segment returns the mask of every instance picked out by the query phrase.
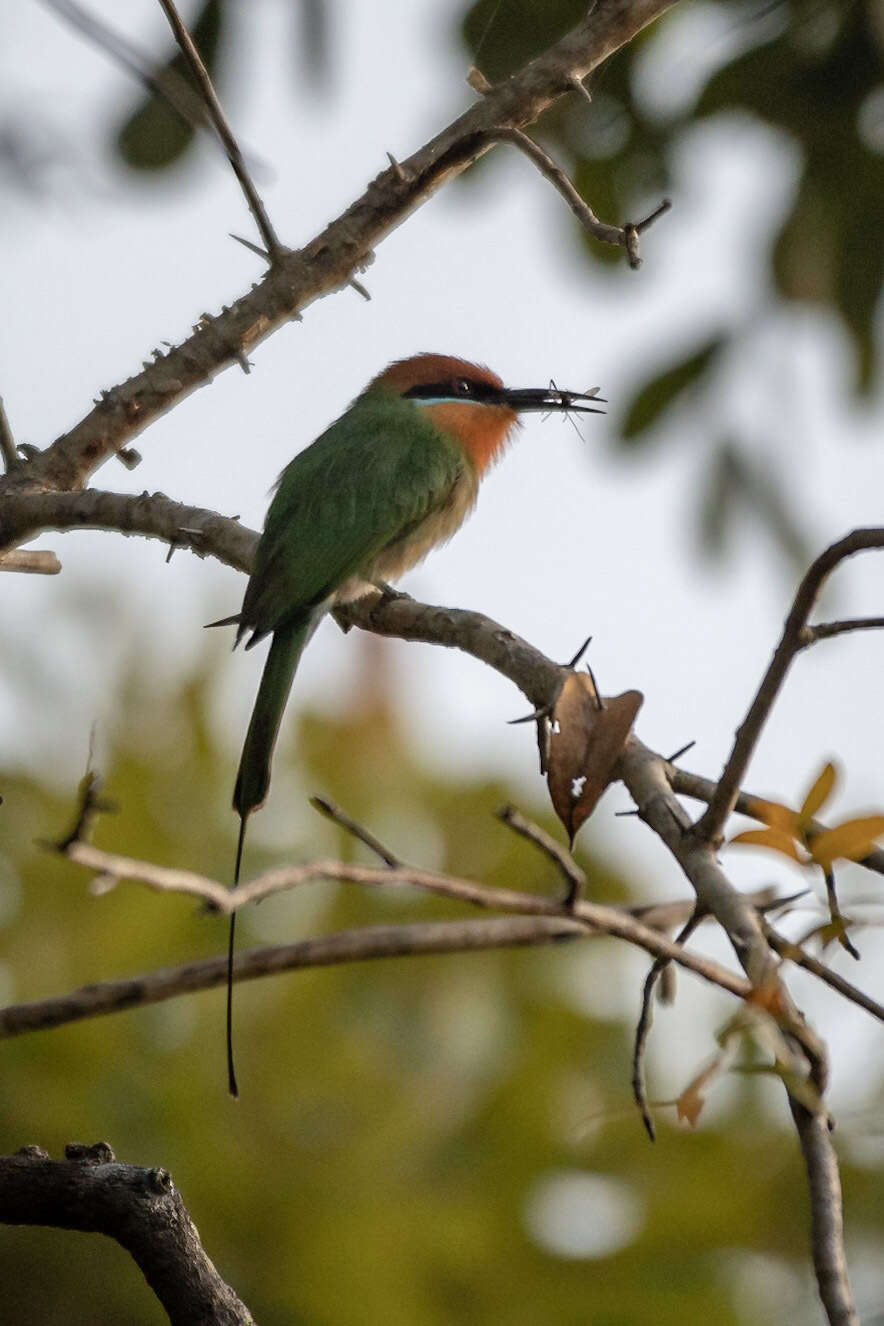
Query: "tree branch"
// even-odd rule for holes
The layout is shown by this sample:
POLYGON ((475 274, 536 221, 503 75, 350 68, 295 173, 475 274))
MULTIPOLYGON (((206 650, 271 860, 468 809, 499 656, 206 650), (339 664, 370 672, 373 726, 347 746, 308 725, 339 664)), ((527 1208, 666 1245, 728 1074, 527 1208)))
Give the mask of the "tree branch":
POLYGON ((275 262, 282 256, 284 250, 268 217, 266 210, 246 167, 240 148, 223 112, 208 71, 185 24, 172 0, 159 0, 178 44, 205 102, 209 116, 244 195, 266 248, 269 259, 275 262))
MULTIPOLYGON (((594 939, 602 934, 566 916, 505 916, 490 918, 359 927, 286 945, 240 951, 236 957, 234 979, 243 982, 287 971, 387 958, 542 945, 569 938, 594 939)), ((227 978, 227 954, 123 979, 91 983, 61 996, 0 1008, 0 1040, 46 1030, 91 1017, 101 1016, 224 985, 227 978)))
POLYGON ((211 556, 225 564, 249 573, 259 535, 233 518, 224 517, 210 510, 177 502, 160 493, 132 495, 92 489, 77 492, 57 491, 36 492, 25 490, 0 494, 0 553, 46 530, 100 529, 158 539, 175 548, 186 548, 200 556, 211 556))
POLYGON ((738 729, 735 742, 713 796, 693 831, 698 838, 717 844, 721 841, 725 824, 736 805, 748 765, 765 724, 794 658, 810 642, 803 638, 808 619, 823 584, 831 572, 843 561, 861 551, 884 548, 884 528, 857 529, 828 548, 816 559, 803 578, 786 621, 782 637, 756 695, 743 722, 738 729))
POLYGON ((254 1326, 250 1312, 221 1277, 203 1249, 197 1231, 168 1171, 160 1168, 145 1168, 116 1162, 111 1148, 105 1142, 88 1147, 77 1144, 66 1147, 66 1161, 53 1161, 38 1147, 25 1147, 17 1155, 0 1157, 0 1223, 42 1226, 101 1233, 115 1240, 132 1255, 169 1317, 172 1326, 254 1326))
MULTIPOLYGON (((824 1048, 798 1012, 778 976, 776 960, 752 905, 731 884, 717 862, 714 843, 699 836, 673 790, 681 776, 662 758, 631 736, 617 768, 642 817, 668 847, 694 887, 700 906, 722 924, 749 979, 749 986, 728 974, 728 987, 745 998, 749 990, 763 991, 766 1005, 806 1056, 809 1075, 818 1096, 823 1097, 828 1073, 824 1048)), ((536 709, 552 704, 569 670, 545 657, 524 640, 481 614, 420 604, 405 596, 369 598, 339 608, 335 614, 345 629, 355 625, 376 633, 461 648, 513 680, 536 709)), ((851 1320, 837 1315, 844 1303, 850 1304, 850 1289, 842 1272, 843 1256, 835 1256, 840 1215, 840 1192, 830 1179, 835 1162, 824 1116, 808 1112, 807 1107, 790 1095, 790 1104, 807 1163, 820 1167, 809 1175, 813 1212, 814 1258, 823 1300, 831 1320, 851 1320)), ((776 678, 769 702, 764 694, 765 713, 782 681, 792 656, 790 622, 803 628, 822 579, 844 557, 863 548, 884 545, 884 530, 859 530, 829 549, 804 578, 787 625, 788 649, 781 643, 768 674, 776 678)), ((641 936, 628 932, 621 921, 605 930, 637 943, 656 955, 674 958, 680 965, 695 968, 695 958, 652 932, 641 936)), ((255 535, 240 530, 237 556, 248 565, 255 535)), ((595 924, 589 903, 579 903, 579 922, 595 924)), ((234 522, 221 522, 216 532, 225 545, 234 522)), ((683 776, 693 782, 689 794, 705 796, 692 775, 683 776)), ((167 517, 173 514, 161 497, 158 508, 167 517)), ((198 551, 214 551, 207 537, 198 551)), ((152 510, 140 523, 147 525, 156 519, 152 510)), ((611 918, 595 915, 603 923, 611 918)))
MULTIPOLYGON (((715 794, 717 785, 715 781, 670 765, 668 774, 670 783, 675 792, 709 804, 715 794)), ((757 820, 765 820, 762 811, 770 802, 750 792, 740 792, 735 803, 734 810, 757 820)), ((884 849, 874 849, 854 863, 880 874, 884 874, 884 849)), ((808 821, 808 835, 813 836, 827 831, 827 826, 816 818, 808 821)))
POLYGON ((884 628, 884 617, 879 616, 835 621, 806 626, 801 635, 801 648, 806 648, 820 640, 833 638, 849 632, 880 629, 884 628))
POLYGON ((642 264, 639 249, 639 236, 671 208, 671 201, 665 200, 650 214, 638 223, 627 222, 621 227, 601 222, 567 176, 531 137, 516 128, 499 128, 487 132, 485 136, 487 141, 508 142, 517 147, 556 188, 585 230, 598 241, 626 249, 630 267, 636 271, 642 264))
POLYGON ((443 185, 468 167, 493 146, 484 135, 504 127, 520 128, 534 121, 551 103, 572 92, 574 79, 582 79, 669 7, 674 0, 605 0, 555 45, 478 100, 444 130, 395 169, 392 165, 379 174, 361 197, 304 248, 284 254, 255 287, 216 317, 204 316, 186 341, 164 353, 154 351, 154 362, 117 387, 104 392, 91 413, 15 474, 0 480, 0 491, 23 486, 57 489, 81 488, 95 469, 179 401, 234 362, 244 363, 248 352, 317 299, 348 284, 354 272, 371 262, 374 248, 443 185))
POLYGON ((497 887, 487 887, 465 879, 407 866, 390 869, 329 860, 321 860, 271 871, 232 889, 212 879, 187 871, 168 868, 102 851, 88 843, 73 839, 55 848, 68 859, 98 875, 95 891, 103 894, 118 881, 140 882, 159 892, 183 894, 203 901, 223 915, 231 914, 247 904, 316 881, 335 881, 377 888, 414 888, 473 906, 525 916, 568 919, 584 927, 634 943, 654 955, 673 960, 741 998, 752 993, 748 983, 712 960, 685 952, 664 935, 634 917, 629 910, 579 900, 571 907, 548 897, 497 887))
POLYGON ((765 935, 769 943, 779 956, 808 971, 850 1001, 862 1008, 880 1021, 884 1022, 884 1007, 871 997, 807 952, 798 944, 781 935, 771 927, 767 921, 761 920, 765 935))

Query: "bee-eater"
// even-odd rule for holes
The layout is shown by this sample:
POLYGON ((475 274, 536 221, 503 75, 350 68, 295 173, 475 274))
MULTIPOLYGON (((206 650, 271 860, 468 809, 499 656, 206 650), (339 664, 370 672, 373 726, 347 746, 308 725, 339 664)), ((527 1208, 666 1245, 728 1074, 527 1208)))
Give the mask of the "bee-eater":
MULTIPOLYGON (((555 388, 508 389, 491 370, 450 356, 425 353, 393 363, 368 384, 343 415, 283 470, 269 508, 240 614, 211 625, 237 624, 236 645, 249 632, 246 650, 268 635, 273 635, 241 757, 232 802, 240 820, 234 879, 238 883, 248 817, 267 797, 273 750, 298 662, 319 621, 331 608, 387 586, 455 533, 475 505, 480 479, 500 455, 522 412, 596 412, 596 392, 574 393, 555 388)), ((231 1050, 232 968, 235 916, 231 914, 228 981, 228 1064, 230 1093, 238 1095, 231 1050)))

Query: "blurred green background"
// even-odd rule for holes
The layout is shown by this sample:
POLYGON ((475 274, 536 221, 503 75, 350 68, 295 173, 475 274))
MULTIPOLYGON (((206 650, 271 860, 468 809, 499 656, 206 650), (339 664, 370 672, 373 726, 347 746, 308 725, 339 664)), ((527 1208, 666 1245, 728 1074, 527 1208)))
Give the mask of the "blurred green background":
MULTIPOLYGON (((543 950, 395 960, 284 975, 237 987, 236 1024, 241 1100, 226 1099, 223 1054, 223 994, 213 991, 4 1043, 2 1134, 7 1150, 34 1141, 59 1156, 66 1141, 109 1139, 120 1159, 170 1168, 213 1259, 262 1323, 327 1322, 342 1326, 471 1322, 643 1323, 813 1321, 816 1311, 806 1258, 806 1185, 779 1092, 757 1077, 732 1075, 711 1089, 713 1106, 693 1134, 676 1125, 672 1109, 658 1111, 659 1141, 651 1147, 629 1100, 631 1038, 643 960, 624 968, 622 948, 594 941, 543 950)), ((249 871, 315 855, 365 856, 349 837, 286 797, 295 789, 330 793, 406 857, 495 885, 558 890, 556 874, 492 815, 513 791, 501 782, 443 778, 416 764, 397 719, 381 646, 355 637, 366 663, 359 700, 342 697, 340 716, 303 714, 289 727, 278 760, 271 837, 286 842, 262 845, 258 816, 249 871)), ((41 997, 85 983, 216 953, 224 947, 224 923, 184 901, 129 884, 96 899, 87 894, 88 873, 39 851, 34 838, 65 831, 73 800, 8 772, 3 776, 4 967, 18 1001, 41 997)), ((228 878, 233 848, 233 818, 227 811, 232 751, 214 730, 210 697, 219 662, 215 651, 182 684, 163 690, 137 664, 120 681, 120 713, 107 766, 106 793, 120 809, 100 819, 94 838, 100 846, 228 878)), ((24 1323, 158 1322, 164 1316, 123 1252, 97 1236, 4 1229, 0 1241, 5 1321, 24 1323)), ((322 884, 251 907, 240 919, 240 947, 367 923, 463 914, 449 903, 322 884)), ((873 1247, 884 1224, 879 1175, 847 1150, 844 1176, 852 1243, 873 1247)), ((654 1036, 681 1087, 715 1047, 710 1034, 679 1040, 679 1007, 659 1011, 654 1036)), ((638 895, 598 860, 583 854, 593 898, 612 902, 638 895)), ((724 1018, 733 1005, 710 991, 706 1004, 724 1018)), ((549 812, 539 804, 523 807, 553 829, 549 812)), ((864 1138, 870 1119, 843 1122, 864 1138)))

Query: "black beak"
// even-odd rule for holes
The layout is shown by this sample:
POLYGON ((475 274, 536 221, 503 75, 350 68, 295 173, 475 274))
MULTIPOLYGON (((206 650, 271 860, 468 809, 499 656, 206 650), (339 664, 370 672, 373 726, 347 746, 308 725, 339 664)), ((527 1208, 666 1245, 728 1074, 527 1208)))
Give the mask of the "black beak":
POLYGON ((595 404, 590 405, 585 402, 606 403, 598 395, 599 388, 594 388, 587 392, 579 393, 563 390, 551 385, 549 388, 503 389, 501 393, 501 403, 518 412, 606 413, 595 404))

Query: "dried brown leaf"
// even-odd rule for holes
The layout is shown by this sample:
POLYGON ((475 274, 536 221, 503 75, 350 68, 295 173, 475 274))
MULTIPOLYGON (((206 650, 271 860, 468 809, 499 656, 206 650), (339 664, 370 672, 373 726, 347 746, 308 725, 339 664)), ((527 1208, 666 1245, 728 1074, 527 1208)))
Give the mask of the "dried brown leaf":
POLYGON ((591 813, 608 784, 643 700, 640 692, 630 691, 601 703, 590 676, 574 672, 566 678, 552 713, 548 753, 548 785, 553 805, 568 834, 572 844, 578 830, 591 813))
POLYGON ((693 1129, 705 1103, 706 1090, 712 1081, 722 1070, 724 1059, 723 1054, 719 1054, 697 1073, 675 1102, 678 1120, 685 1120, 693 1129))

